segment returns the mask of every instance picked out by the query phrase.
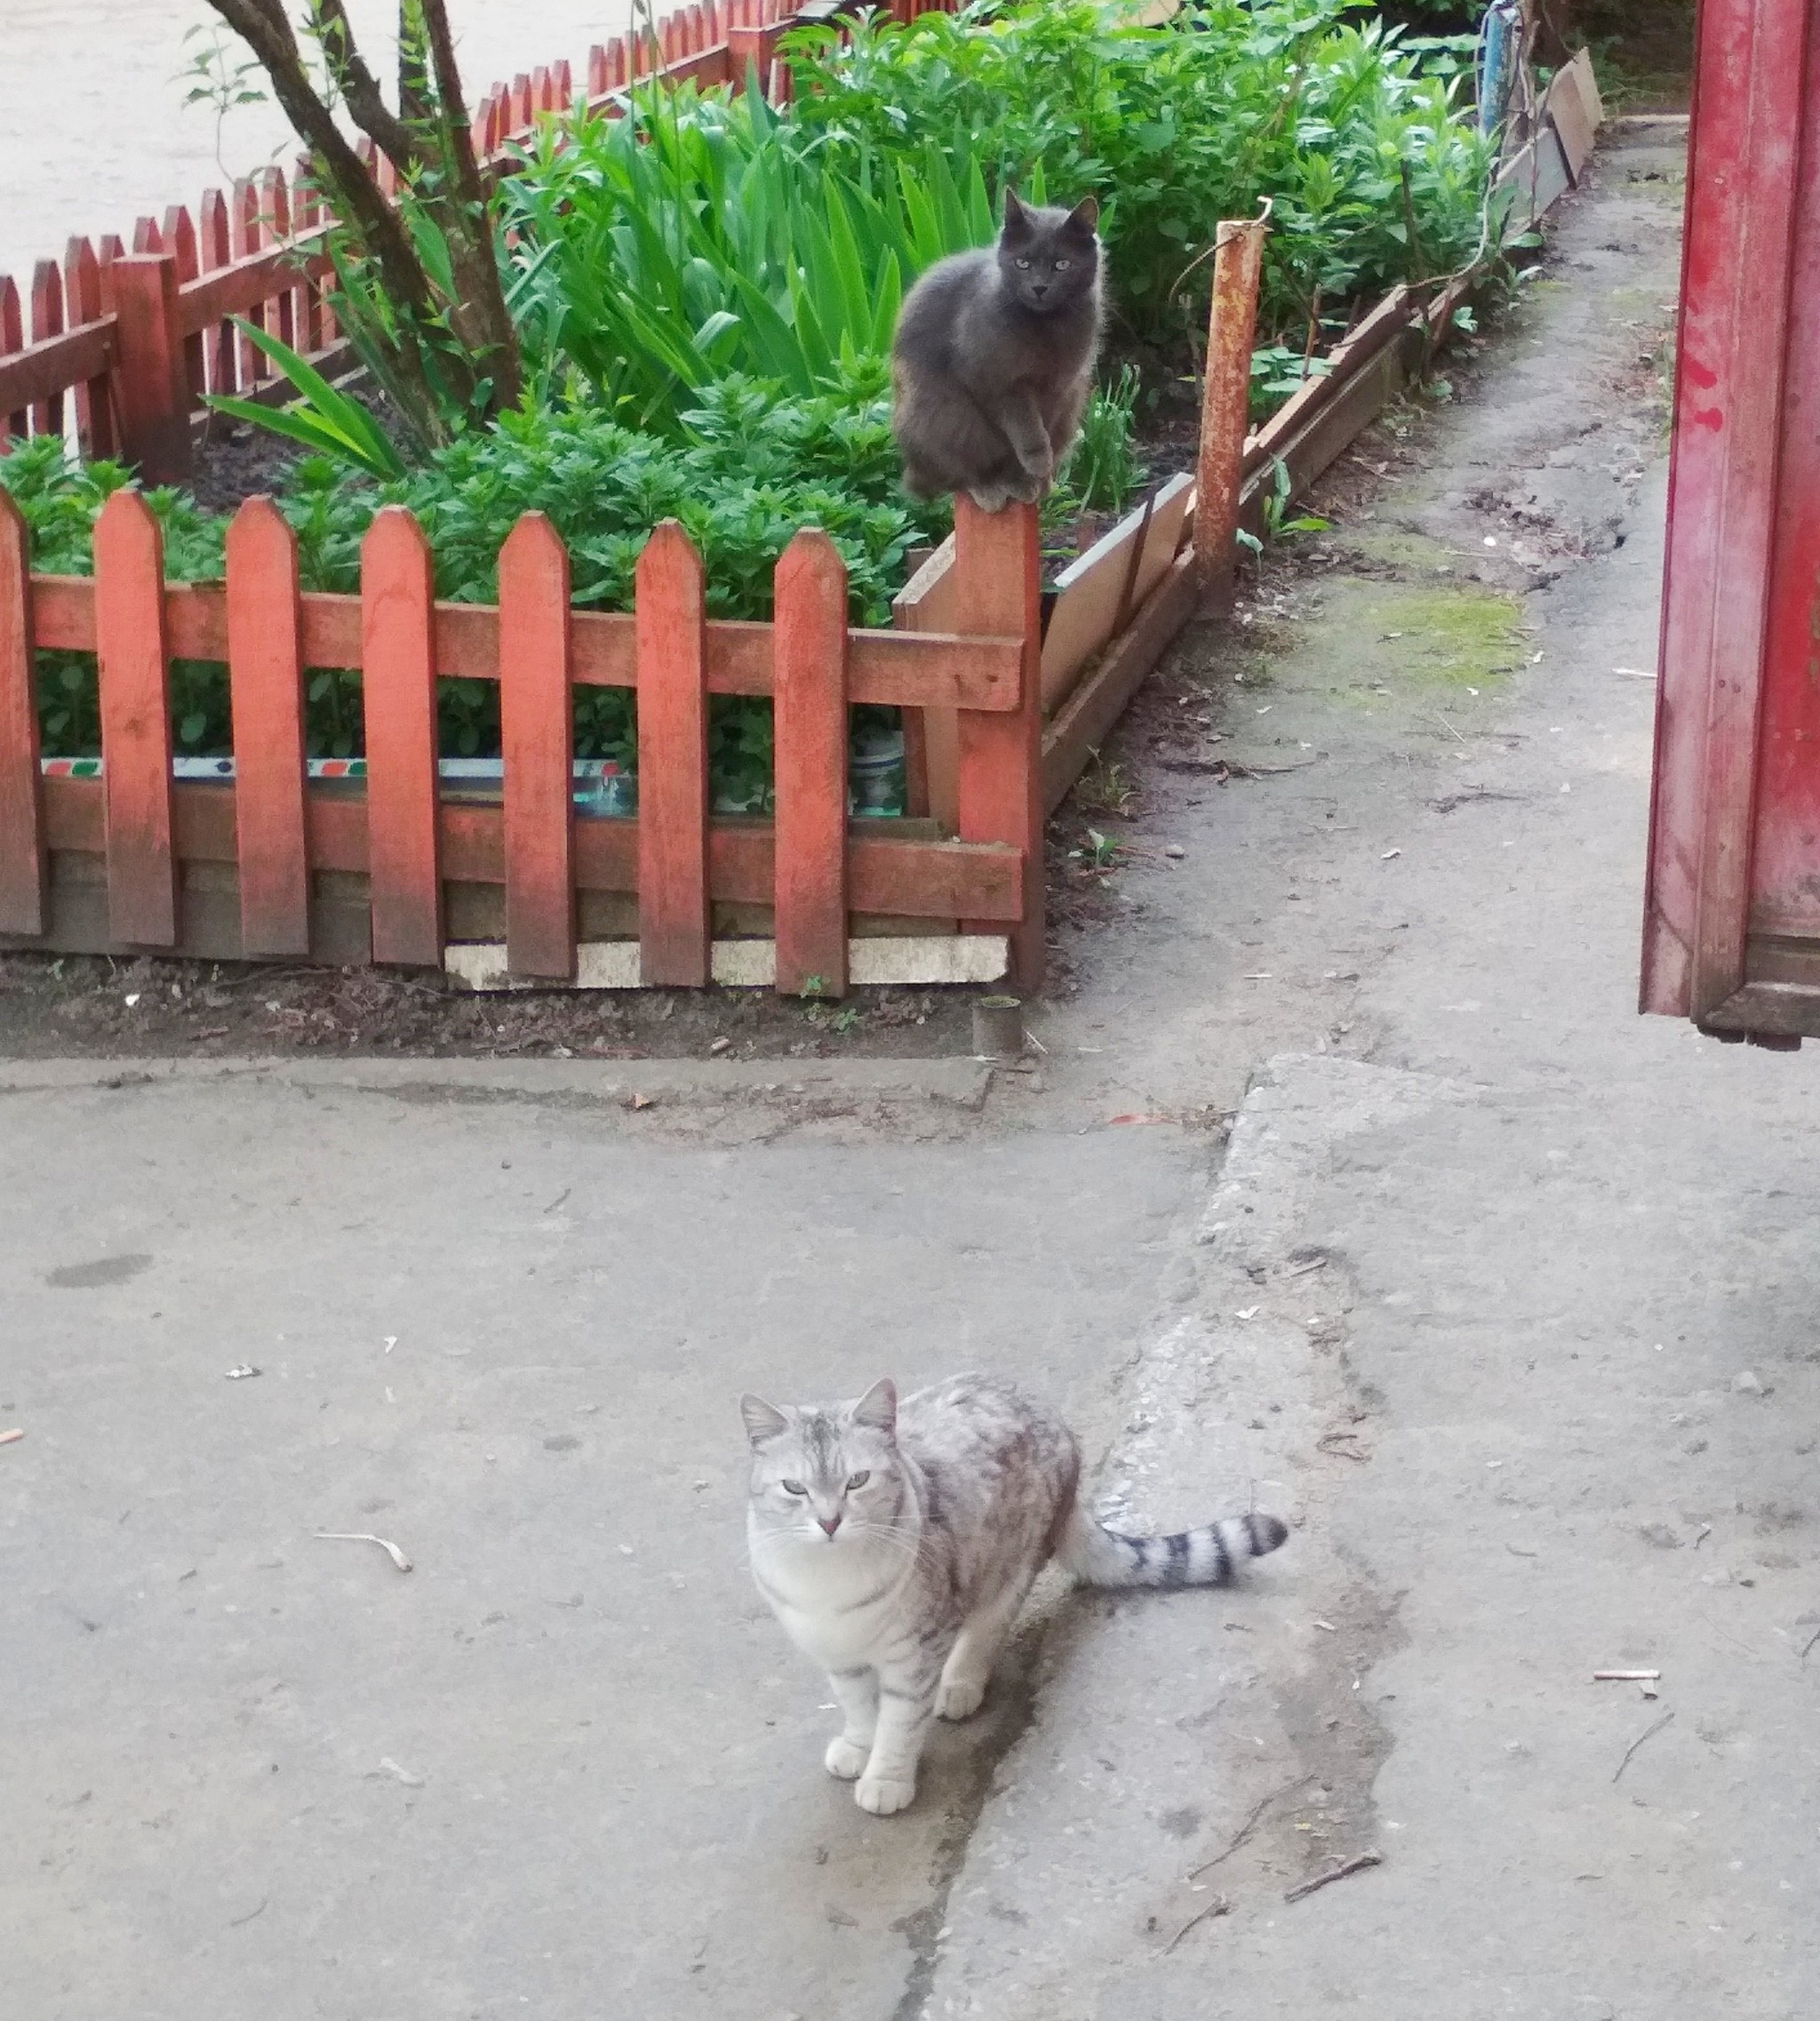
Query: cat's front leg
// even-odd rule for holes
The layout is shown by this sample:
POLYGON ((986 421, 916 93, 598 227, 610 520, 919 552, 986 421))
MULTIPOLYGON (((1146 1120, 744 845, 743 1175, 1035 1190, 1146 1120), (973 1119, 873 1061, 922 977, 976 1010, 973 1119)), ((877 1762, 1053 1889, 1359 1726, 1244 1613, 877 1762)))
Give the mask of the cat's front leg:
POLYGON ((920 1753, 934 1713, 935 1700, 943 1665, 952 1641, 952 1637, 934 1649, 924 1648, 902 1666, 884 1665, 880 1667, 877 1727, 870 1757, 855 1791, 858 1806, 876 1815, 889 1815, 906 1809, 914 1801, 920 1753))
POLYGON ((872 1752, 878 1717, 879 1696, 877 1672, 867 1665, 830 1673, 830 1682, 844 1715, 843 1732, 828 1745, 824 1761, 829 1774, 842 1780, 854 1780, 862 1775, 872 1752))
POLYGON ((1013 489, 1012 495, 1035 503, 1050 486, 1055 475, 1055 453, 1035 399, 1028 391, 1014 390, 1006 395, 997 418, 1024 473, 1025 483, 1013 489))

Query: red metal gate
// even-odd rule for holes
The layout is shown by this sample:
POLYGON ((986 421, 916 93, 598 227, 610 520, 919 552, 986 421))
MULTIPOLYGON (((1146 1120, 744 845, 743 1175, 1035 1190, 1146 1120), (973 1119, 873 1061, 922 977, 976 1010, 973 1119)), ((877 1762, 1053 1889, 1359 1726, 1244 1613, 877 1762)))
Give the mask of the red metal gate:
POLYGON ((1789 1047, 1820 1033, 1820 0, 1702 0, 1691 123, 1641 997, 1643 1010, 1691 1018, 1717 1036, 1789 1047))

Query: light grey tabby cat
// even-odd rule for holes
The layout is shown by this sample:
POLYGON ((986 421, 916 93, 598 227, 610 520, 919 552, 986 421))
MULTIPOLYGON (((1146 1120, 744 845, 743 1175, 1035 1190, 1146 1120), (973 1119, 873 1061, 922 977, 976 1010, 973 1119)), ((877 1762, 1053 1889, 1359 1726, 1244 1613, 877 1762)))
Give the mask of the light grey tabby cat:
POLYGON ((752 1456, 746 1534, 754 1580, 796 1644, 828 1672, 845 1723, 825 1756, 831 1775, 856 1781, 858 1805, 880 1816, 901 1810, 914 1801, 919 1757, 931 1717, 962 1720, 975 1713, 1033 1581, 1051 1556, 1084 1584, 1106 1588, 1218 1585, 1231 1578, 1236 1559, 1265 1554, 1286 1541, 1286 1526, 1272 1516, 1248 1514, 1165 1538, 1131 1538, 1105 1530, 1076 1500, 1081 1460, 1075 1436, 1059 1418, 1002 1379, 966 1374, 899 1401, 888 1378, 856 1402, 778 1408, 749 1394, 741 1402, 752 1456))

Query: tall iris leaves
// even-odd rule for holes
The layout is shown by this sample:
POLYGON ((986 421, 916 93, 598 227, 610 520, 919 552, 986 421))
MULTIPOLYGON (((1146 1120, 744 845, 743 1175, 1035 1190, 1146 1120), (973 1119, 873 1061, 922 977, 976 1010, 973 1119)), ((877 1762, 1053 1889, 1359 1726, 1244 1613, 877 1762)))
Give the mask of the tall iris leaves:
POLYGON ((682 91, 638 93, 628 117, 545 125, 527 145, 524 170, 506 185, 507 218, 528 369, 553 390, 585 390, 630 425, 675 432, 702 388, 729 371, 746 372, 806 398, 888 347, 904 291, 936 259, 991 240, 996 223, 978 164, 958 173, 938 145, 879 163, 837 164, 818 139, 804 140, 752 88, 730 99, 682 91))

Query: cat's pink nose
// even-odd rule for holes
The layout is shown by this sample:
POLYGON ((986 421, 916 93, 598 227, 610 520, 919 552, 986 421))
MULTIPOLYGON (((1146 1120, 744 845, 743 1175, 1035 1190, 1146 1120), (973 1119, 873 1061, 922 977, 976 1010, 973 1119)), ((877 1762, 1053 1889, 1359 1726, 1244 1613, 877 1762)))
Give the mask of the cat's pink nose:
POLYGON ((818 1518, 819 1525, 826 1535, 832 1538, 839 1528, 842 1518, 837 1514, 832 1516, 818 1518))

